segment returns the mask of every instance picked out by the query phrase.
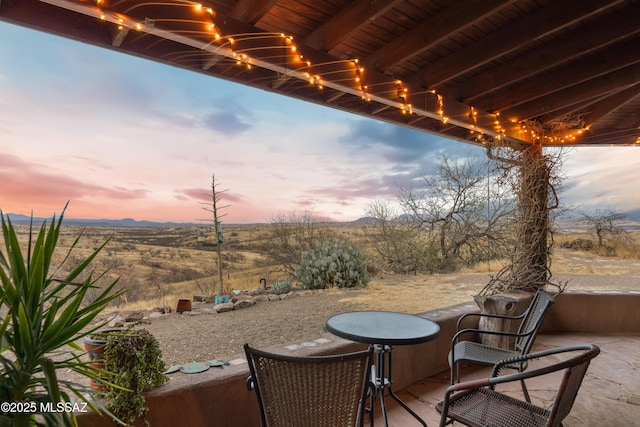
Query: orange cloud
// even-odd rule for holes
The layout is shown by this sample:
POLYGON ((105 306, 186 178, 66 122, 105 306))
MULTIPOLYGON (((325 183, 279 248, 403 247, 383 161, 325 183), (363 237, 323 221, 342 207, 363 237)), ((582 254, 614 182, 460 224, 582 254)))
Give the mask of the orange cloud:
POLYGON ((142 189, 128 189, 120 187, 110 187, 93 184, 76 177, 65 175, 51 170, 46 166, 40 164, 27 162, 18 156, 6 154, 0 154, 0 208, 5 212, 23 213, 28 212, 35 207, 58 209, 68 200, 81 201, 90 201, 94 203, 100 199, 103 203, 112 204, 124 201, 144 199, 148 192, 142 189))

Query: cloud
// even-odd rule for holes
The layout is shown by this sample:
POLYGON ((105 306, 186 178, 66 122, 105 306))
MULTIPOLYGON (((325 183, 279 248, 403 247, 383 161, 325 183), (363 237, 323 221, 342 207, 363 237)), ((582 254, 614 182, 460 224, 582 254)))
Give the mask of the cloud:
POLYGON ((347 133, 341 137, 340 142, 350 145, 360 150, 376 150, 387 160, 392 162, 417 163, 424 165, 433 165, 433 159, 438 157, 442 152, 453 158, 465 156, 473 145, 450 140, 436 135, 382 122, 363 119, 351 121, 347 133))
POLYGON ((58 207, 68 200, 85 200, 104 199, 103 204, 109 204, 140 199, 144 199, 149 191, 142 189, 132 189, 103 186, 86 182, 81 179, 59 173, 43 165, 33 162, 26 162, 16 155, 0 154, 0 198, 3 202, 2 210, 9 212, 13 210, 18 213, 29 207, 42 206, 58 207))
POLYGON ((314 188, 313 193, 328 196, 332 195, 339 200, 348 200, 353 198, 384 199, 394 198, 398 196, 401 188, 409 188, 421 185, 422 177, 437 173, 443 154, 453 161, 471 158, 486 159, 483 149, 474 145, 451 140, 435 135, 367 119, 350 121, 346 132, 339 138, 339 142, 353 148, 349 156, 354 161, 366 162, 372 174, 360 177, 351 174, 340 185, 323 188, 314 188))
POLYGON ((208 114, 204 119, 205 126, 209 128, 222 133, 228 136, 232 136, 240 134, 250 129, 252 127, 240 116, 228 111, 221 111, 208 114))
POLYGON ((338 184, 325 187, 318 187, 309 190, 312 194, 336 201, 339 203, 350 203, 358 199, 394 198, 398 196, 400 187, 405 187, 409 185, 410 178, 406 176, 390 174, 384 174, 377 177, 368 177, 360 179, 347 179, 338 184))
MULTIPOLYGON (((200 202, 210 202, 210 174, 213 169, 229 191, 222 194, 229 222, 253 222, 267 220, 276 210, 313 209, 319 217, 346 220, 358 218, 373 199, 395 200, 401 188, 420 188, 422 177, 436 172, 442 153, 453 161, 469 157, 486 158, 481 147, 382 122, 212 78, 208 76, 12 26, 0 26, 2 40, 20 39, 20 44, 0 43, 3 60, 0 81, 0 134, 0 201, 2 210, 23 213, 25 209, 47 206, 58 209, 71 199, 71 214, 78 216, 192 221, 202 214, 200 202)), ((599 148, 579 149, 567 157, 564 202, 637 209, 640 189, 631 177, 637 176, 638 150, 599 148)))
POLYGON ((191 100, 193 103, 190 107, 199 111, 203 111, 211 110, 211 112, 204 114, 202 118, 202 124, 207 128, 223 134, 227 136, 233 136, 241 134, 253 128, 257 121, 254 113, 240 104, 236 96, 228 96, 211 97, 204 99, 191 100), (214 106, 223 106, 219 108, 214 106))
MULTIPOLYGON (((181 200, 188 199, 195 200, 199 202, 210 203, 211 201, 211 188, 203 189, 205 188, 192 188, 188 189, 176 190, 177 195, 181 200)), ((218 198, 223 204, 234 203, 245 203, 247 202, 246 198, 228 191, 224 191, 219 193, 218 194, 218 198)))
POLYGON ((561 195, 563 203, 574 207, 579 210, 587 211, 610 208, 622 211, 637 209, 640 196, 640 190, 636 182, 629 178, 637 176, 637 158, 638 148, 628 147, 581 147, 568 154, 563 166, 566 176, 561 195))

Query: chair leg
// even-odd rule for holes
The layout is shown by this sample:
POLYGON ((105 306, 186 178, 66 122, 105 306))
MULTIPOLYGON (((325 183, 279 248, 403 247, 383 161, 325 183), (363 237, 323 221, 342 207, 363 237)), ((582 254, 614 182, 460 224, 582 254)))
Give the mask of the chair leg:
POLYGON ((377 375, 376 366, 372 363, 371 367, 369 389, 369 413, 370 427, 374 427, 374 417, 375 419, 374 410, 374 406, 377 394, 377 386, 376 381, 377 375))
POLYGON ((454 379, 455 363, 452 363, 450 370, 450 385, 453 385, 454 383, 454 379))
POLYGON ((459 383, 460 381, 460 362, 452 362, 450 378, 450 384, 452 385, 455 383, 459 383))
POLYGON ((376 396, 375 392, 371 394, 369 401, 370 406, 369 413, 370 419, 369 417, 370 423, 370 427, 374 427, 374 420, 375 416, 374 412, 375 396, 376 396))
POLYGON ((527 403, 531 403, 530 397, 525 383, 524 380, 520 380, 524 396, 527 403))

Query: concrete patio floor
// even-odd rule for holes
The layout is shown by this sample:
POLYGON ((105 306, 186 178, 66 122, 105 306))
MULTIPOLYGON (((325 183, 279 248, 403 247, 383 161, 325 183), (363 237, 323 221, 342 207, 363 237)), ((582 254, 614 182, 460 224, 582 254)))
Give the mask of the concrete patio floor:
MULTIPOLYGON (((597 344, 602 351, 591 363, 571 413, 564 421, 564 427, 601 427, 640 426, 640 334, 608 335, 598 335, 582 333, 540 334, 532 351, 538 351, 553 347, 577 344, 597 344)), ((446 372, 415 383, 395 393, 431 427, 438 426, 440 421, 440 415, 435 408, 435 404, 442 399, 449 382, 449 374, 446 372)), ((533 403, 540 406, 549 407, 554 392, 551 391, 559 379, 558 374, 554 376, 545 376, 543 381, 528 381, 527 386, 533 403)), ((400 427, 421 426, 418 422, 413 418, 391 398, 386 397, 389 426, 400 427)), ((466 367, 462 373, 462 380, 488 377, 491 369, 466 367)), ((511 387, 499 389, 506 390, 515 397, 522 398, 522 392, 518 382, 511 387)), ((385 426, 378 405, 375 409, 375 426, 385 426)), ((368 416, 365 420, 365 426, 369 423, 368 416)))

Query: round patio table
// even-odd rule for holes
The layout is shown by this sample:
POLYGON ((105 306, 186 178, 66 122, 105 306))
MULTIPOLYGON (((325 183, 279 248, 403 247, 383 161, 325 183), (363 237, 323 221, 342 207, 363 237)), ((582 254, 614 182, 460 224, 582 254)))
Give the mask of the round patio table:
MULTIPOLYGON (((372 379, 379 394, 385 427, 388 423, 384 395, 387 388, 391 397, 396 401, 425 427, 426 423, 397 396, 392 389, 392 347, 396 345, 412 345, 431 341, 439 335, 440 328, 435 322, 419 316, 402 313, 385 311, 357 311, 343 313, 333 316, 327 320, 326 325, 327 330, 337 336, 354 341, 372 345, 376 354, 376 364, 372 369, 372 379)), ((369 410, 371 417, 371 425, 373 425, 373 402, 374 396, 372 396, 369 410)))

